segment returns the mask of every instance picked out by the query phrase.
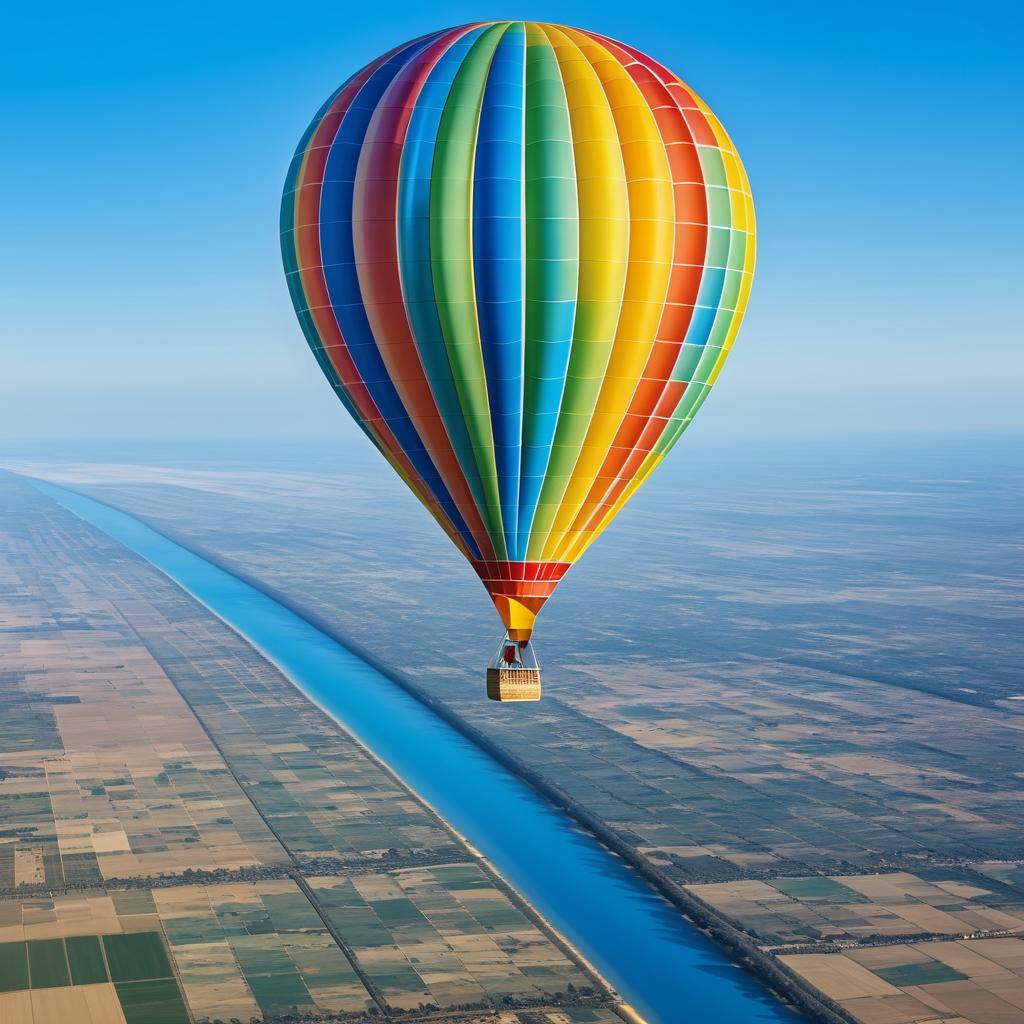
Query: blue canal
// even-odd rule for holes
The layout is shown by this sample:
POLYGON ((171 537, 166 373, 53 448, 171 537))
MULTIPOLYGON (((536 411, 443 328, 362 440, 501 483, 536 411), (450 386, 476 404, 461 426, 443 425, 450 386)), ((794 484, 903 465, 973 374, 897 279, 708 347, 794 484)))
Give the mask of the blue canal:
POLYGON ((355 654, 264 594, 122 512, 65 489, 39 481, 39 488, 67 509, 149 561, 249 641, 313 701, 369 749, 497 867, 498 871, 606 977, 630 1006, 651 1024, 793 1024, 798 1018, 770 996, 753 978, 730 964, 723 954, 624 862, 473 743, 355 654))

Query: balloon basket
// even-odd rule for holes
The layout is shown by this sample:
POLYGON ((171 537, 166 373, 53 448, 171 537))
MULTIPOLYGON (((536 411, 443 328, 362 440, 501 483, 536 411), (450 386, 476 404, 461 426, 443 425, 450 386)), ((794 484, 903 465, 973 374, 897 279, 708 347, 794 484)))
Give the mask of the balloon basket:
POLYGON ((527 641, 514 641, 505 636, 486 671, 486 691, 489 699, 502 702, 519 701, 539 701, 541 696, 541 672, 532 645, 527 641))

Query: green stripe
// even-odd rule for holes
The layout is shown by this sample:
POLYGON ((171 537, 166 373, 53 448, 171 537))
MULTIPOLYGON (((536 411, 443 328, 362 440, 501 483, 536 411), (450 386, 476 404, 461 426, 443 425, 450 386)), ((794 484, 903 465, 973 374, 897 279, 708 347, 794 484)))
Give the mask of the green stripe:
POLYGON ((472 189, 474 158, 480 113, 491 60, 508 22, 488 28, 470 50, 456 75, 441 118, 434 158, 430 199, 430 229, 431 267, 438 314, 457 393, 473 448, 484 491, 483 518, 498 558, 507 558, 488 397, 477 316, 473 270, 472 231, 472 189))
MULTIPOLYGON (((590 295, 580 292, 585 278, 577 264, 577 299, 570 356, 555 437, 534 528, 543 544, 563 499, 591 423, 611 355, 621 303, 628 259, 628 230, 622 232, 621 245, 615 245, 615 235, 603 231, 599 224, 597 232, 588 232, 588 224, 581 221, 579 225, 580 256, 583 260, 621 266, 621 276, 615 283, 616 291, 594 294, 595 280, 590 278, 590 295), (595 246, 594 235, 610 240, 603 250, 595 246)), ((622 207, 628 210, 627 186, 624 166, 619 160, 622 207)), ((596 71, 588 64, 590 78, 600 87, 596 71)), ((599 275, 598 280, 606 289, 608 285, 606 275, 599 275)), ((615 131, 610 105, 608 115, 615 131)), ((571 125, 574 111, 568 110, 571 125)), ((573 201, 580 204, 574 189, 573 201)), ((582 169, 574 167, 574 174, 582 169)))
MULTIPOLYGON (((721 352, 728 329, 735 315, 735 296, 732 309, 720 304, 707 344, 703 347, 687 388, 652 449, 653 453, 663 456, 668 454, 685 431, 710 392, 712 385, 706 383, 721 352)), ((727 266, 733 266, 734 251, 738 250, 745 255, 746 237, 742 231, 730 229, 729 251, 726 261, 727 266)), ((739 273, 731 270, 727 275, 723 298, 731 292, 731 275, 741 280, 739 273)))
MULTIPOLYGON (((551 373, 563 373, 565 355, 554 355, 560 345, 568 344, 571 332, 578 290, 579 258, 579 217, 574 154, 567 99, 556 55, 546 38, 540 39, 532 26, 528 34, 525 105, 526 157, 525 201, 526 219, 526 336, 524 388, 524 449, 531 450, 543 443, 542 425, 548 416, 556 416, 565 396, 564 385, 556 403, 548 404, 551 399, 551 373)), ((557 499, 551 502, 548 484, 554 445, 546 458, 544 482, 536 509, 521 508, 520 530, 530 529, 526 558, 540 559, 557 507, 557 499)), ((529 462, 524 461, 524 473, 535 466, 536 452, 532 450, 529 462)), ((521 481, 521 494, 529 481, 521 481)))

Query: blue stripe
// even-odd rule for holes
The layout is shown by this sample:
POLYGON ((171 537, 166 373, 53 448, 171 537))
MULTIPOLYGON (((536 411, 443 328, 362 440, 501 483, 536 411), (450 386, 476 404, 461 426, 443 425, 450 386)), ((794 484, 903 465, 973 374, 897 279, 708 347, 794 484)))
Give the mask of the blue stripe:
POLYGON ((399 397, 383 362, 363 307, 355 263, 352 226, 354 185, 359 154, 372 114, 385 90, 407 61, 421 52, 444 33, 438 33, 403 49, 373 73, 356 96, 343 119, 327 160, 320 208, 320 239, 325 278, 333 309, 358 372, 386 423, 428 489, 475 556, 480 558, 480 552, 455 503, 452 499, 399 397))
POLYGON ((281 209, 281 242, 288 289, 303 334, 317 362, 342 404, 377 449, 387 456, 384 446, 362 416, 344 386, 324 349, 308 306, 298 267, 295 226, 297 196, 296 183, 309 143, 325 115, 336 100, 358 75, 352 75, 324 102, 300 139, 286 176, 281 209))
POLYGON ((478 508, 484 508, 483 491, 474 451, 457 393, 438 315, 431 268, 429 213, 433 163, 439 124, 453 81, 469 50, 486 28, 482 26, 467 33, 448 48, 429 73, 416 100, 407 130, 399 172, 398 211, 398 249, 404 301, 419 358, 450 442, 478 508))
POLYGON ((692 317, 684 339, 684 346, 704 346, 710 337, 721 301, 726 278, 726 270, 712 267, 705 267, 692 317))
POLYGON ((560 177, 567 158, 572 166, 571 131, 558 62, 550 46, 529 46, 527 52, 525 109, 527 128, 525 151, 527 208, 524 212, 526 229, 526 318, 523 429, 519 513, 516 550, 526 552, 552 449, 570 355, 575 320, 578 271, 578 235, 569 241, 564 237, 565 221, 578 215, 574 181, 560 177), (559 124, 559 138, 549 138, 551 120, 559 124), (549 104, 549 96, 560 98, 549 104))
POLYGON ((518 537, 519 483, 522 426, 523 354, 523 264, 522 237, 523 199, 523 114, 525 30, 521 23, 510 25, 494 53, 485 89, 477 138, 474 169, 473 252, 478 319, 487 385, 506 550, 511 560, 525 558, 525 545, 518 537))

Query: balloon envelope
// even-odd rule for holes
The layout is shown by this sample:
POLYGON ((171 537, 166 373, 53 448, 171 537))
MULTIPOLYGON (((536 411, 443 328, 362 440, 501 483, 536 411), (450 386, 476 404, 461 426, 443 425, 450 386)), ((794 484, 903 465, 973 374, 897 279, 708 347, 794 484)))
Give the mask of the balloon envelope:
POLYGON ((631 47, 583 30, 531 22, 496 22, 439 31, 401 46, 363 68, 330 96, 303 136, 289 171, 282 209, 282 247, 291 296, 309 345, 345 407, 478 571, 513 639, 528 639, 537 612, 574 560, 594 541, 674 445, 708 394, 731 348, 749 295, 754 263, 754 215, 749 186, 735 147, 705 103, 670 71, 631 47))

